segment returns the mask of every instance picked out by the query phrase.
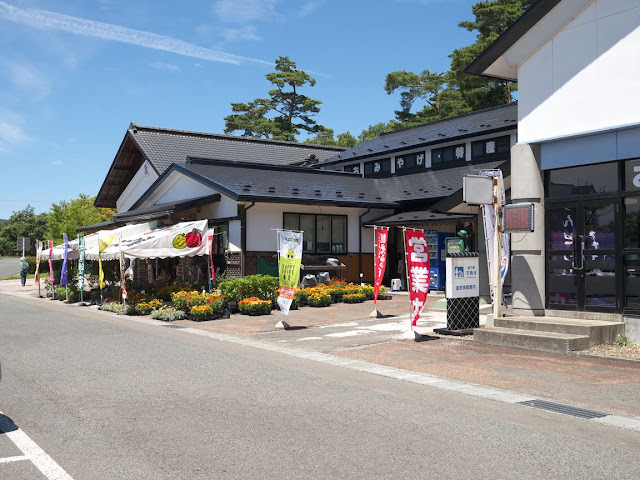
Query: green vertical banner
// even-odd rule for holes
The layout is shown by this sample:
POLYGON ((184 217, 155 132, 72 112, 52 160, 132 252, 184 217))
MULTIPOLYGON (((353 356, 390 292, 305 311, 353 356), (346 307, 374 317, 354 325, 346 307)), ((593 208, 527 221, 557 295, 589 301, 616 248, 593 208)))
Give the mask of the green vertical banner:
POLYGON ((295 232, 288 230, 278 230, 279 258, 279 276, 280 290, 277 302, 283 314, 288 315, 295 293, 295 288, 298 286, 300 274, 302 251, 303 232, 295 232))
POLYGON ((79 235, 78 238, 78 290, 83 292, 84 287, 85 265, 85 246, 84 235, 79 235))

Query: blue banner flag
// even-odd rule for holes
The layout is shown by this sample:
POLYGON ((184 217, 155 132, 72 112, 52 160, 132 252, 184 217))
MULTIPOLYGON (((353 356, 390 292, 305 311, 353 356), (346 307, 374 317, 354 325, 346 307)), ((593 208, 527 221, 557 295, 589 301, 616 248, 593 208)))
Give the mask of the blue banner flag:
POLYGON ((68 238, 66 233, 63 234, 64 242, 64 258, 62 268, 60 283, 61 286, 67 286, 67 263, 69 247, 68 238))

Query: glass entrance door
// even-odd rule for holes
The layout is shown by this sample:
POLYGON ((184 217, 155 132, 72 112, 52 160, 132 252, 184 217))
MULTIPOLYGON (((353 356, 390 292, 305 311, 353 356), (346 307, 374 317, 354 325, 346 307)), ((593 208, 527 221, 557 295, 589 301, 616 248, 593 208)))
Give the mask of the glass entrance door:
POLYGON ((613 200, 589 201, 563 203, 562 206, 550 205, 547 211, 548 252, 547 257, 547 302, 548 308, 603 311, 615 311, 618 307, 618 297, 616 277, 616 218, 617 202, 613 200))

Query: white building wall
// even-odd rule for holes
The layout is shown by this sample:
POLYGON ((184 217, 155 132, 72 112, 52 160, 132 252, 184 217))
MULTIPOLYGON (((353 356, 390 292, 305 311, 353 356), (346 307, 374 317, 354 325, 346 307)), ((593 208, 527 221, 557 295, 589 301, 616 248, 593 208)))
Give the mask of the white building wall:
POLYGON ((520 65, 518 70, 519 92, 519 122, 518 135, 520 143, 534 143, 541 140, 610 129, 640 123, 640 86, 640 0, 593 0, 576 18, 520 65))
POLYGON ((128 211, 131 207, 147 190, 159 177, 147 160, 136 173, 131 181, 127 186, 116 202, 116 207, 119 213, 128 211))
MULTIPOLYGON (((317 206, 294 204, 257 204, 246 210, 247 222, 247 251, 276 251, 276 233, 271 229, 283 228, 283 213, 319 214, 332 215, 347 215, 348 233, 347 231, 348 252, 356 254, 359 250, 358 242, 359 238, 358 232, 360 216, 368 210, 364 208, 356 208, 317 206)), ((362 253, 373 253, 373 229, 364 227, 362 231, 362 253)), ((392 210, 373 210, 364 216, 363 220, 378 218, 386 214, 392 214, 392 210)))

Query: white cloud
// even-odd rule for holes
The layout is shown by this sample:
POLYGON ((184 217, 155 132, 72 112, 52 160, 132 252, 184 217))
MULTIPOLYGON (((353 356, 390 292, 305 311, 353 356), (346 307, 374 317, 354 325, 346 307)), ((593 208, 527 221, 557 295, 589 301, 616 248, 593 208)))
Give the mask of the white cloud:
POLYGON ((259 41, 263 39, 256 32, 256 28, 253 26, 245 26, 237 29, 223 29, 222 34, 224 42, 245 41, 259 41))
POLYGON ((279 0, 246 0, 242 1, 236 0, 217 0, 214 4, 214 11, 220 20, 226 23, 236 23, 243 24, 255 21, 262 20, 262 21, 280 17, 276 9, 279 0))
POLYGON ((220 62, 234 64, 240 64, 244 62, 253 62, 272 66, 272 62, 230 54, 217 50, 206 48, 173 38, 152 33, 100 22, 93 21, 36 9, 22 9, 11 6, 4 2, 0 1, 0 17, 21 24, 40 29, 59 30, 79 35, 124 43, 214 62, 220 62))
POLYGON ((4 152, 8 151, 10 147, 30 142, 33 140, 24 130, 22 126, 24 122, 22 117, 11 111, 4 109, 0 109, 0 151, 4 152))
POLYGON ((150 64, 151 67, 155 69, 167 71, 172 72, 178 72, 181 70, 180 67, 176 66, 176 65, 159 62, 155 62, 150 64))
POLYGON ((62 165, 64 162, 61 160, 55 160, 50 163, 53 165, 62 165))
POLYGON ((324 4, 324 0, 310 0, 303 5, 298 15, 302 17, 310 15, 314 13, 324 4))
POLYGON ((50 86, 44 75, 39 72, 37 68, 32 65, 25 63, 9 62, 5 64, 8 74, 8 76, 16 87, 28 91, 34 96, 39 99, 46 97, 50 92, 50 86))

